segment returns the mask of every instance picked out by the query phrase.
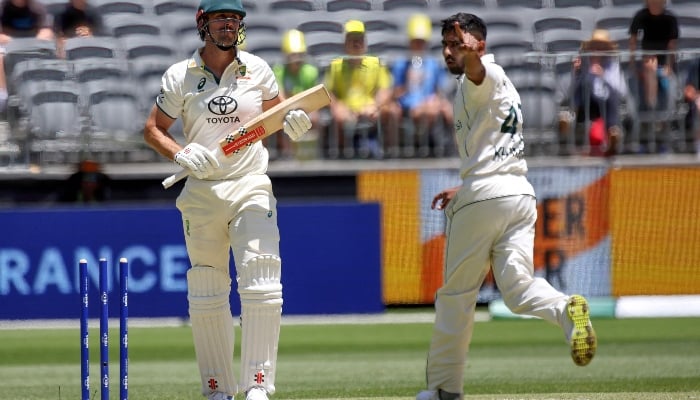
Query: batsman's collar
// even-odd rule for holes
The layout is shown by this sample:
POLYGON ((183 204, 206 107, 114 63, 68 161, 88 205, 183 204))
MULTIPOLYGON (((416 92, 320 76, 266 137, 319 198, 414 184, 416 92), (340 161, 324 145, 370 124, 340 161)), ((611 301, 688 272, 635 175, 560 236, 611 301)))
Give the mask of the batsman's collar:
POLYGON ((245 18, 246 12, 242 4, 242 0, 201 0, 200 4, 198 9, 203 11, 203 13, 222 12, 232 12, 240 15, 245 18))

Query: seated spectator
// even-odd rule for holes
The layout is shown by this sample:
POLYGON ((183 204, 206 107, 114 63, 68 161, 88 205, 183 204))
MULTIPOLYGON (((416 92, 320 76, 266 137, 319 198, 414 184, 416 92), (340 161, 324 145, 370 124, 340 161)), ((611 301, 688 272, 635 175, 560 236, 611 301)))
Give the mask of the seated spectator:
POLYGON ((329 142, 334 141, 338 143, 326 143, 331 157, 336 150, 348 156, 354 155, 356 151, 365 151, 375 158, 383 157, 384 149, 397 147, 398 127, 393 113, 390 109, 392 102, 391 76, 388 70, 376 56, 366 55, 367 48, 364 23, 357 20, 350 20, 345 25, 345 47, 346 56, 332 60, 325 77, 325 84, 333 99, 331 104, 332 126, 329 133, 329 142), (365 137, 358 133, 360 127, 367 127, 365 137), (351 136, 353 143, 345 143, 346 133, 351 136), (378 124, 381 124, 381 133, 379 128, 378 124), (380 147, 383 141, 384 148, 380 147))
POLYGON ((99 163, 92 160, 84 160, 79 163, 75 172, 69 176, 57 198, 59 202, 81 203, 85 204, 102 202, 110 200, 111 196, 111 178, 102 171, 99 163))
POLYGON ((700 58, 689 67, 683 94, 684 99, 688 106, 688 110, 685 121, 686 132, 688 132, 688 137, 689 141, 693 142, 694 150, 695 154, 700 156, 700 58))
MULTIPOLYGON (((293 29, 288 31, 283 35, 281 47, 282 51, 285 55, 285 62, 273 66, 273 70, 275 74, 281 94, 286 98, 288 98, 298 93, 311 88, 319 83, 319 71, 316 66, 310 63, 306 53, 307 49, 303 32, 293 29)), ((273 137, 277 144, 277 150, 282 158, 290 158, 292 155, 292 151, 289 138, 285 135, 277 135, 273 137)), ((309 114, 313 128, 319 125, 319 112, 309 114)), ((305 139, 313 136, 310 132, 305 135, 305 139)))
MULTIPOLYGON (((39 0, 3 0, 0 6, 0 46, 5 47, 13 38, 26 37, 34 37, 45 40, 53 40, 54 36, 50 20, 45 9, 39 0)), ((0 111, 4 111, 6 106, 8 96, 4 62, 4 49, 0 53, 0 111)))
POLYGON ((678 21, 674 14, 666 8, 666 0, 646 0, 646 6, 635 14, 629 28, 630 39, 629 44, 631 53, 637 52, 638 39, 641 35, 641 50, 643 50, 641 69, 634 61, 630 64, 639 84, 640 101, 639 108, 643 110, 664 110, 668 108, 670 99, 670 88, 672 81, 675 58, 672 52, 676 50, 676 43, 679 36, 678 21), (654 54, 654 50, 660 53, 654 54))
POLYGON ((433 57, 427 52, 432 31, 432 26, 430 18, 422 14, 418 14, 411 17, 407 25, 407 31, 409 42, 409 53, 408 57, 397 59, 392 66, 392 74, 394 85, 393 96, 398 102, 397 114, 396 118, 400 121, 407 115, 410 119, 414 128, 412 146, 420 146, 419 150, 428 150, 428 146, 421 146, 421 143, 427 145, 434 126, 438 119, 442 118, 448 126, 452 127, 452 105, 441 92, 447 78, 447 74, 440 60, 433 57))
POLYGON ((620 116, 620 103, 627 95, 627 85, 619 64, 616 52, 617 47, 610 39, 608 31, 601 29, 596 29, 589 40, 582 43, 581 51, 582 55, 574 60, 574 78, 572 82, 574 97, 573 104, 577 123, 577 132, 589 122, 588 140, 590 145, 591 155, 605 155, 610 156, 617 153, 622 134, 620 116))
POLYGON ((100 33, 102 28, 102 18, 94 7, 88 4, 88 0, 69 0, 65 8, 55 18, 54 28, 57 38, 57 49, 59 57, 64 57, 63 50, 64 41, 69 38, 78 37, 86 37, 95 35, 100 33))

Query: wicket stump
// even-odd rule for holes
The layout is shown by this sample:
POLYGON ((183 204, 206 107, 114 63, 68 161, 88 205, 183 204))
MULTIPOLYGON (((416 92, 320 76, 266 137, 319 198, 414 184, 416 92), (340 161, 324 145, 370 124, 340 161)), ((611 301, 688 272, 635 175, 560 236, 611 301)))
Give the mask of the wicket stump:
MULTIPOLYGON (((100 376, 101 400, 109 400, 109 334, 108 330, 109 318, 109 301, 108 297, 109 289, 109 270, 106 258, 100 258, 99 265, 100 320, 99 330, 100 334, 100 376)), ((90 278, 87 260, 81 259, 79 263, 81 307, 80 324, 81 350, 81 400, 90 400, 89 363, 89 337, 88 328, 89 294, 90 278)), ((121 258, 119 262, 120 312, 120 400, 128 400, 128 273, 129 267, 127 259, 121 258)))

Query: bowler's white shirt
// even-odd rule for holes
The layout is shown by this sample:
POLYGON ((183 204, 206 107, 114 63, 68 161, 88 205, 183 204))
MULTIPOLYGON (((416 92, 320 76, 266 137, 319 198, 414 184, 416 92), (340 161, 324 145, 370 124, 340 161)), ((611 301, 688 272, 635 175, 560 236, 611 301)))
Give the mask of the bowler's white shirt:
MULTIPOLYGON (((523 119, 519 94, 501 67, 495 63, 493 55, 489 54, 481 58, 485 71, 485 77, 482 83, 477 85, 467 79, 464 73, 458 77, 458 86, 454 103, 454 109, 456 140, 461 161, 460 175, 465 185, 459 196, 469 196, 460 200, 469 203, 487 199, 519 194, 534 195, 534 190, 526 178, 527 164, 524 158, 524 141, 522 127, 523 119)), ((530 113, 538 110, 525 110, 530 113)))
POLYGON ((262 112, 262 101, 275 98, 279 92, 274 73, 266 62, 260 58, 247 52, 238 50, 238 58, 241 62, 241 68, 236 61, 228 65, 218 84, 212 73, 206 69, 198 51, 195 51, 192 57, 174 64, 163 74, 160 94, 156 100, 156 105, 166 114, 174 119, 181 118, 187 143, 196 142, 214 151, 222 166, 208 180, 218 180, 239 177, 244 175, 266 173, 268 165, 268 153, 260 141, 243 149, 239 153, 226 157, 218 149, 220 141, 229 133, 236 132, 239 127, 262 112))

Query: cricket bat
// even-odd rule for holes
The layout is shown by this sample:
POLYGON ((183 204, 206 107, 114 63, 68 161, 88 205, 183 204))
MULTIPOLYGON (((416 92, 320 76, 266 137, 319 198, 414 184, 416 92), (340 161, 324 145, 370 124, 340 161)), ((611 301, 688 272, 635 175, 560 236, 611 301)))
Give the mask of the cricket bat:
MULTIPOLYGON (((246 123, 235 132, 230 133, 220 141, 219 148, 223 154, 228 157, 233 155, 246 146, 249 146, 269 136, 283 128, 284 118, 290 110, 301 109, 308 113, 318 110, 330 104, 330 97, 327 90, 322 83, 295 95, 283 101, 246 123)), ((162 183, 164 188, 168 188, 188 175, 188 170, 183 170, 165 179, 162 183)))

